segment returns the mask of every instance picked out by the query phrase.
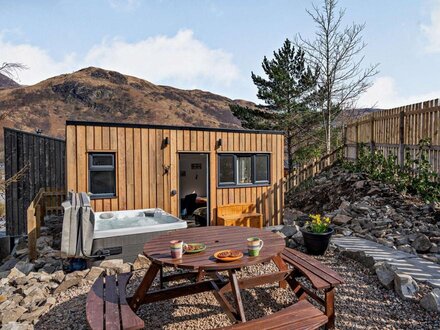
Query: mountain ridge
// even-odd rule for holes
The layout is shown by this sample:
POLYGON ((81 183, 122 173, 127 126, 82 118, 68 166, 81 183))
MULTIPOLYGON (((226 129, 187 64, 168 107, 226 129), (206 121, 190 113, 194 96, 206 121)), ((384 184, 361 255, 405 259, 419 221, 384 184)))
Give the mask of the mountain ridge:
MULTIPOLYGON (((254 103, 243 100, 233 100, 224 96, 197 89, 193 90, 185 90, 169 86, 157 85, 145 80, 114 71, 93 67, 88 67, 75 72, 52 77, 30 86, 17 86, 0 89, 0 113, 7 113, 7 118, 0 123, 0 127, 10 127, 31 132, 40 129, 43 134, 60 138, 64 138, 66 120, 137 123, 188 126, 192 127, 196 126, 234 128, 242 128, 241 123, 232 113, 229 108, 229 104, 239 104, 243 106, 255 107, 254 103)), ((4 135, 0 134, 0 144, 4 135)))

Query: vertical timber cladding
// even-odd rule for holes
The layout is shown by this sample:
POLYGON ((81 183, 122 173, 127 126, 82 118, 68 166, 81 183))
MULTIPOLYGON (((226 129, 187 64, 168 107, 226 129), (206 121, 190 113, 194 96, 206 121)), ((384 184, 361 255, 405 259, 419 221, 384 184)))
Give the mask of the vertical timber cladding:
POLYGON ((216 206, 237 203, 255 203, 258 211, 262 213, 266 225, 282 224, 283 200, 283 174, 284 144, 283 133, 274 132, 161 126, 68 121, 66 125, 67 189, 77 191, 88 191, 88 152, 114 152, 116 161, 116 198, 92 199, 92 206, 97 211, 121 210, 158 207, 174 215, 179 217, 179 196, 170 194, 172 190, 179 191, 179 175, 178 170, 179 152, 203 152, 209 154, 209 177, 211 225, 216 223, 216 206), (223 188, 217 188, 218 153, 223 152, 263 152, 270 153, 270 183, 266 186, 223 188), (222 140, 221 146, 217 147, 218 139, 222 140), (168 138, 168 144, 163 143, 168 138))
POLYGON ((6 207, 6 229, 7 235, 17 236, 22 235, 27 233, 27 209, 39 190, 42 188, 65 189, 66 178, 65 175, 65 141, 63 140, 32 133, 17 130, 9 128, 4 128, 5 162, 5 178, 8 179, 12 177, 28 164, 28 168, 21 180, 13 183, 7 187, 5 199, 6 207))

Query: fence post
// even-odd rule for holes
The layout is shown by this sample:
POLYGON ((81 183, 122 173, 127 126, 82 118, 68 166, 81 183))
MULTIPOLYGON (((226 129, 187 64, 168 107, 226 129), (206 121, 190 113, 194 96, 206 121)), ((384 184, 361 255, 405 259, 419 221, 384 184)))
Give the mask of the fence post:
POLYGON ((27 220, 28 240, 29 258, 32 262, 36 257, 36 251, 37 229, 37 223, 35 215, 35 211, 33 203, 32 203, 27 210, 27 220))
POLYGON ((399 121, 399 157, 398 161, 401 168, 403 168, 404 164, 405 156, 404 134, 405 126, 404 128, 405 112, 403 111, 400 112, 399 121))
POLYGON ((359 126, 357 122, 356 121, 355 132, 355 156, 357 162, 359 155, 359 126))
POLYGON ((374 118, 374 114, 373 112, 371 116, 370 127, 370 145, 371 153, 374 153, 375 149, 374 132, 374 126, 375 122, 374 118))
POLYGON ((343 128, 343 159, 345 160, 347 157, 348 152, 347 141, 347 125, 344 125, 343 128))

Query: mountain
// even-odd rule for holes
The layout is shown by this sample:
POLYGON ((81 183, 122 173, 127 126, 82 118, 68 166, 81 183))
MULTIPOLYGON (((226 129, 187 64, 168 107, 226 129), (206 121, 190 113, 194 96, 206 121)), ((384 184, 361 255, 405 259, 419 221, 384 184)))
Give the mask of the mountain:
MULTIPOLYGON (((141 79, 116 72, 93 67, 89 67, 70 74, 65 74, 53 77, 31 86, 21 86, 16 88, 0 89, 0 113, 8 112, 7 118, 0 123, 0 128, 5 126, 33 132, 37 129, 41 129, 44 135, 59 137, 64 137, 64 127, 66 119, 75 120, 142 123, 170 125, 193 126, 224 127, 233 128, 241 127, 239 120, 233 116, 229 108, 229 104, 233 103, 245 106, 255 106, 253 103, 241 100, 232 100, 226 97, 199 90, 184 90, 166 86, 156 85, 141 79)), ((3 134, 0 134, 0 145, 3 146, 3 134)))
POLYGON ((0 89, 8 88, 19 87, 20 85, 13 80, 7 76, 3 74, 0 73, 0 89))

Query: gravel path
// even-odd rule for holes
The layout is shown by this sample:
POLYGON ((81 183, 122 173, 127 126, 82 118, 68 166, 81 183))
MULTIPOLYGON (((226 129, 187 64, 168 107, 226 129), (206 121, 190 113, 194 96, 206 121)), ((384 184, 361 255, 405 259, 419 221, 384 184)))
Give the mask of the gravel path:
MULTIPOLYGON (((382 288, 374 275, 369 273, 363 266, 329 251, 325 257, 319 257, 321 261, 341 274, 347 283, 339 287, 336 296, 337 329, 440 329, 440 319, 437 315, 429 313, 422 309, 417 302, 405 302, 399 299, 393 292, 382 288)), ((139 312, 146 323, 146 329, 210 329, 231 324, 211 293, 204 293, 191 296, 179 298, 142 307, 139 312)), ((78 288, 71 289, 57 296, 57 305, 40 319, 35 328, 40 329, 87 329, 85 318, 85 301, 89 286, 83 286, 78 288)), ((278 288, 275 284, 244 291, 243 296, 247 318, 252 319, 274 312, 292 303, 295 299, 290 291, 278 288)), ((240 275, 248 276, 269 271, 274 265, 268 264, 248 268, 240 275)), ((129 287, 129 291, 134 290, 144 272, 137 272, 134 277, 129 287)), ((425 293, 428 289, 421 285, 421 293, 425 293)))

